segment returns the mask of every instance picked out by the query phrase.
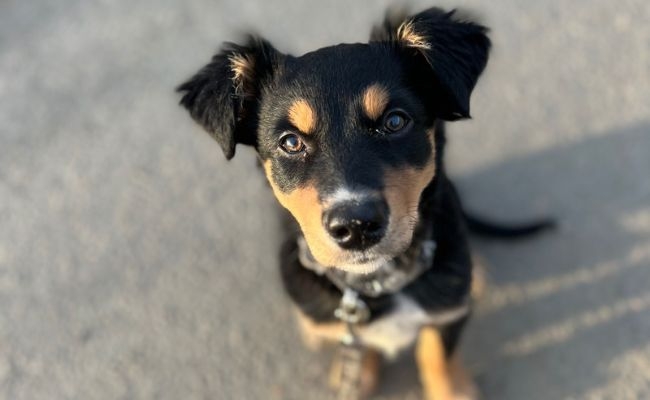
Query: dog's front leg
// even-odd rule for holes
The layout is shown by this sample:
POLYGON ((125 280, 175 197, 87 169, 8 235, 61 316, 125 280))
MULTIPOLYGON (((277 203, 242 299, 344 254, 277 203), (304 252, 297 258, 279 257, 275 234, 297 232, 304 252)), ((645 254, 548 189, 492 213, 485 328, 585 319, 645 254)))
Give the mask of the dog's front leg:
POLYGON ((477 398, 477 392, 471 380, 461 367, 460 361, 456 356, 452 357, 447 352, 440 332, 434 327, 424 327, 420 331, 416 348, 416 359, 418 366, 420 378, 422 383, 426 400, 473 400, 477 398))
POLYGON ((422 382, 426 400, 453 400, 453 388, 447 364, 447 358, 441 334, 438 330, 432 327, 424 327, 420 331, 416 347, 416 358, 421 382, 422 382))

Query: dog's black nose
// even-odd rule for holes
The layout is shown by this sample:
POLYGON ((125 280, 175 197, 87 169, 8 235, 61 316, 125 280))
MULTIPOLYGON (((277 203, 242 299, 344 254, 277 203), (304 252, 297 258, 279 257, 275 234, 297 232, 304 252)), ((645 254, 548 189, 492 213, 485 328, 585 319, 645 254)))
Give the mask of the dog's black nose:
POLYGON ((385 232, 388 216, 388 208, 385 201, 372 200, 374 201, 356 202, 348 202, 334 206, 323 215, 323 224, 330 235, 342 248, 350 250, 364 250, 379 242, 382 238, 385 232))

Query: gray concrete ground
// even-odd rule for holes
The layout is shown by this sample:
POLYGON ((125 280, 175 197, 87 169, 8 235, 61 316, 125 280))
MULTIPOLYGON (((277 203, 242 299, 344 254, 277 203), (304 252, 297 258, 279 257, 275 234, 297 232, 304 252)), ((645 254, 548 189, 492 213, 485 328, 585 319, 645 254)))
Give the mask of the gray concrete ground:
MULTIPOLYGON (((324 382, 329 354, 312 354, 301 348, 276 272, 277 224, 273 216, 273 202, 255 165, 253 152, 240 148, 234 161, 227 164, 216 144, 198 129, 178 106, 172 88, 208 60, 221 41, 236 39, 241 31, 254 27, 286 52, 299 53, 330 43, 362 41, 389 1, 282 2, 258 1, 5 1, 0 4, 0 399, 331 399, 324 382)), ((443 6, 469 6, 493 28, 494 49, 489 67, 473 98, 473 120, 451 127, 449 166, 471 209, 510 221, 551 213, 561 220, 561 230, 538 239, 515 243, 474 241, 490 265, 488 292, 465 336, 464 353, 486 399, 650 399, 650 42, 650 3, 642 0, 445 2, 443 6)), ((387 369, 379 399, 416 399, 420 397, 413 365, 408 357, 387 369)))

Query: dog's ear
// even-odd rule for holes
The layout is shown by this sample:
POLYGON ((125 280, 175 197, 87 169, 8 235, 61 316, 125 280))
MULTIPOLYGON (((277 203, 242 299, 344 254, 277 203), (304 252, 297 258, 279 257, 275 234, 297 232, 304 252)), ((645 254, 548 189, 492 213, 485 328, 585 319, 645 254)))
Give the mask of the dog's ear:
POLYGON ((186 108, 194 119, 220 144, 227 159, 234 157, 236 143, 255 145, 260 91, 263 85, 267 84, 277 70, 282 55, 274 49, 269 42, 250 36, 245 45, 226 43, 220 53, 216 54, 211 61, 186 82, 180 85, 176 90, 182 94, 180 104, 186 108))
POLYGON ((434 103, 437 115, 442 119, 453 120, 470 117, 470 96, 479 76, 486 66, 491 40, 486 36, 487 28, 471 21, 457 18, 456 11, 447 12, 435 7, 406 18, 404 13, 388 12, 383 25, 374 28, 371 35, 371 41, 388 42, 398 47, 401 55, 413 58, 413 70, 419 82, 419 89, 427 89, 426 94, 434 103))

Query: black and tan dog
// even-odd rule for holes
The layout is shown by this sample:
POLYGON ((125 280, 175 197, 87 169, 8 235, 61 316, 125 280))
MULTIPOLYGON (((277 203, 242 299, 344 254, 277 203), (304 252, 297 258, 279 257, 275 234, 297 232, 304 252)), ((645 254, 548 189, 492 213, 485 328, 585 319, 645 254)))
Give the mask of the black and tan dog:
MULTIPOLYGON (((345 289, 352 289, 369 313, 356 330, 360 341, 371 351, 364 361, 363 384, 366 391, 374 383, 380 353, 390 358, 417 341, 416 356, 426 397, 438 400, 476 397, 466 378, 460 375, 453 354, 464 322, 469 314, 472 265, 466 238, 466 218, 443 166, 444 122, 470 117, 470 95, 487 62, 490 43, 484 26, 434 8, 409 17, 388 17, 384 24, 374 29, 368 44, 343 44, 314 51, 299 57, 282 54, 266 41, 252 37, 243 45, 229 44, 192 78, 179 87, 184 108, 218 141, 228 159, 233 157, 237 142, 255 147, 272 189, 280 204, 293 215, 290 239, 282 252, 281 269, 286 289, 299 310, 300 322, 309 343, 340 339, 347 331, 335 315, 345 289)), ((542 224, 497 232, 505 235, 530 232, 543 228, 542 224)), ((487 228, 472 220, 478 228, 487 228)))

